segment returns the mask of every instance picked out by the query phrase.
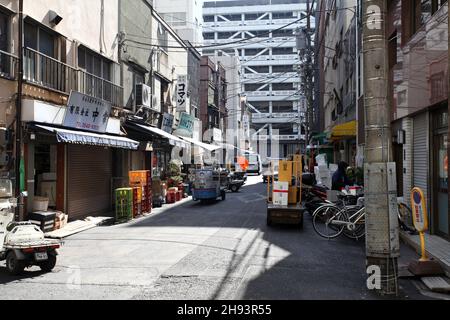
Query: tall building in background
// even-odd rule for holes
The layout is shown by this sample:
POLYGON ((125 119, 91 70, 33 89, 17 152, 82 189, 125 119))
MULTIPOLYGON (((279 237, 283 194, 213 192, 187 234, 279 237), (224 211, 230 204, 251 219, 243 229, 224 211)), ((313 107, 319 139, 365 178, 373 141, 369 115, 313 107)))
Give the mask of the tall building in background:
MULTIPOLYGON (((252 126, 261 136, 265 136, 271 141, 278 140, 280 144, 280 154, 271 157, 284 157, 295 152, 304 141, 304 134, 301 117, 302 108, 304 98, 300 93, 301 85, 297 67, 300 63, 296 48, 294 30, 306 26, 307 7, 306 0, 243 0, 211 1, 205 0, 203 7, 203 29, 204 45, 203 54, 213 56, 238 56, 241 62, 243 70, 241 74, 241 78, 248 106, 252 111, 252 126)), ((314 29, 314 18, 312 18, 312 26, 314 29)))
POLYGON ((153 0, 155 10, 161 15, 164 19, 178 34, 183 40, 188 41, 195 46, 200 46, 203 40, 202 33, 202 6, 203 0, 153 0))

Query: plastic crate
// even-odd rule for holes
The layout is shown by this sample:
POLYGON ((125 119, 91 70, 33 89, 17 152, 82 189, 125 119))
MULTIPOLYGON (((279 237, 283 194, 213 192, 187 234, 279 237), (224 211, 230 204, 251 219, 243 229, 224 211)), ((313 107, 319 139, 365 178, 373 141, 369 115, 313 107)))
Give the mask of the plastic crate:
POLYGON ((135 209, 134 192, 133 188, 119 188, 121 189, 116 189, 115 194, 115 206, 116 222, 120 223, 122 222, 126 222, 132 219, 134 214, 135 209))
POLYGON ((129 182, 131 187, 140 186, 151 185, 151 172, 149 171, 130 171, 129 174, 129 182))

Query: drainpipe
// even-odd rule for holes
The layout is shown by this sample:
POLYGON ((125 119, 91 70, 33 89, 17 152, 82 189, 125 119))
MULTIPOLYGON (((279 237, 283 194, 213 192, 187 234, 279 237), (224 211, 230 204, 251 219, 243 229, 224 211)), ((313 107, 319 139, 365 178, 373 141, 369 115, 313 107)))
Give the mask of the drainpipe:
POLYGON ((21 190, 20 186, 21 178, 21 169, 22 147, 22 125, 21 121, 22 115, 22 99, 23 69, 23 0, 19 0, 19 14, 18 41, 18 85, 16 101, 16 135, 15 133, 16 138, 15 147, 16 147, 15 158, 15 175, 16 179, 15 184, 15 196, 18 200, 18 206, 16 210, 16 220, 20 221, 22 217, 23 213, 23 199, 21 195, 21 190))

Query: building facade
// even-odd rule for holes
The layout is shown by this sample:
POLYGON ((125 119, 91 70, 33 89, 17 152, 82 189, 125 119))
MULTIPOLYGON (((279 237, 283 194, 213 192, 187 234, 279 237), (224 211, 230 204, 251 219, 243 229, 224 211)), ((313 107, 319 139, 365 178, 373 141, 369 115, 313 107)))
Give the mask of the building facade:
POLYGON ((357 166, 357 110, 359 94, 358 88, 361 77, 359 66, 360 41, 358 33, 359 29, 357 4, 356 0, 336 1, 329 1, 325 0, 318 3, 317 11, 320 16, 316 36, 317 45, 315 49, 318 56, 316 62, 320 74, 318 75, 320 92, 318 100, 319 113, 322 119, 322 132, 326 132, 327 149, 321 149, 327 154, 329 162, 337 163, 344 160, 353 167, 357 166))
POLYGON ((225 69, 220 62, 216 64, 207 56, 203 56, 201 59, 200 80, 200 118, 202 125, 203 142, 217 142, 222 143, 225 137, 224 134, 228 125, 226 101, 227 101, 227 92, 226 73, 225 69))
POLYGON ((389 40, 389 55, 390 101, 392 105, 393 137, 393 148, 394 158, 397 163, 398 186, 399 194, 408 200, 412 187, 420 187, 424 191, 428 204, 431 232, 450 240, 448 173, 448 42, 448 1, 434 1, 434 0, 418 2, 397 0, 389 2, 389 23, 387 36, 389 40))
POLYGON ((182 39, 190 42, 194 46, 201 46, 203 41, 202 30, 202 0, 153 0, 155 9, 163 18, 177 33, 182 39))
MULTIPOLYGON (((247 104, 252 112, 252 126, 261 138, 280 143, 280 154, 272 155, 274 157, 284 157, 295 152, 304 138, 301 133, 300 108, 300 80, 297 69, 299 63, 294 32, 298 28, 306 26, 306 1, 290 0, 280 0, 234 1, 205 1, 203 8, 203 33, 205 47, 202 54, 213 56, 238 56, 243 68, 241 79, 247 99, 247 104), (208 44, 215 47, 207 48, 208 44)), ((311 24, 314 28, 314 18, 311 24)))

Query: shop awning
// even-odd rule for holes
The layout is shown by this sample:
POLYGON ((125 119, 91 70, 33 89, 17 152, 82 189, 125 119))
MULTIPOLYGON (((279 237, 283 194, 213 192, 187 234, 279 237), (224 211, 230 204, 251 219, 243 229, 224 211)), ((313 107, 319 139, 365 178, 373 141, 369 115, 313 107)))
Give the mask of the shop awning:
POLYGON ((119 148, 126 149, 137 150, 139 146, 139 142, 123 137, 101 134, 63 129, 59 128, 40 125, 35 126, 45 130, 56 134, 58 142, 63 143, 79 144, 88 145, 107 147, 119 148))
POLYGON ((210 152, 212 152, 221 148, 221 147, 209 144, 204 143, 190 138, 184 137, 180 137, 181 139, 193 144, 206 150, 210 152))
POLYGON ((357 131, 357 121, 352 121, 339 125, 335 126, 332 130, 331 135, 331 139, 340 139, 348 137, 356 137, 357 131))
POLYGON ((169 140, 169 142, 172 146, 176 146, 182 148, 186 148, 190 145, 181 139, 173 135, 158 128, 139 124, 135 124, 139 127, 152 133, 160 136, 169 140))

